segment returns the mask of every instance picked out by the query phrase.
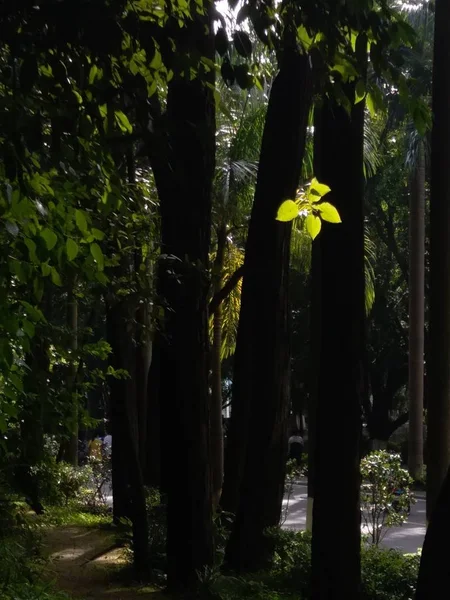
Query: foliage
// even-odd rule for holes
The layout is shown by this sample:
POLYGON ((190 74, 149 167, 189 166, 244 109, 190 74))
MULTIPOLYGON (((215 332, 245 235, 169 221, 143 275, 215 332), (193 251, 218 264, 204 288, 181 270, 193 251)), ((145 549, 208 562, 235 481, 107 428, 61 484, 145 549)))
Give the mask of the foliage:
MULTIPOLYGON (((362 565, 362 599, 367 600, 412 600, 414 593, 420 559, 419 554, 411 555, 404 555, 398 551, 384 549, 374 546, 362 547, 361 561, 362 565)), ((293 590, 305 599, 310 597, 311 538, 309 534, 275 528, 267 532, 274 542, 275 550, 272 572, 260 578, 269 586, 279 590, 293 590)), ((336 546, 336 552, 340 552, 338 540, 336 546)))
POLYGON ((412 600, 414 594, 420 559, 420 554, 404 555, 394 550, 386 550, 371 546, 362 552, 362 600, 412 600))
POLYGON ((313 241, 320 231, 322 220, 332 223, 340 223, 341 221, 339 214, 336 208, 328 202, 322 201, 323 196, 327 194, 331 191, 329 187, 324 184, 319 183, 316 178, 313 178, 308 186, 299 189, 295 200, 285 200, 278 209, 277 220, 284 222, 292 221, 298 217, 305 218, 305 227, 313 241))
POLYGON ((369 454, 361 462, 361 474, 363 482, 361 488, 361 510, 362 518, 368 531, 372 544, 378 545, 385 535, 387 528, 400 525, 407 519, 410 506, 414 499, 410 487, 413 482, 406 470, 402 468, 400 455, 391 454, 386 451, 377 451, 369 454))
POLYGON ((32 467, 31 472, 37 482, 40 500, 45 504, 52 505, 68 505, 69 501, 78 498, 81 494, 82 489, 89 485, 90 471, 84 467, 77 468, 64 462, 59 462, 53 457, 49 457, 48 459, 32 467))

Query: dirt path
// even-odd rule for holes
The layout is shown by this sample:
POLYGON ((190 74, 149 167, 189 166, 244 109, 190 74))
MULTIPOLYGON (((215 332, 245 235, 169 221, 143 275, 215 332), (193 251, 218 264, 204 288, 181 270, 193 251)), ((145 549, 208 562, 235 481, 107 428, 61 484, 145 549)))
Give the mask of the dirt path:
POLYGON ((160 590, 148 587, 126 587, 118 583, 117 572, 126 562, 123 555, 123 550, 115 547, 115 538, 113 533, 106 530, 70 526, 54 528, 48 531, 45 538, 45 553, 49 560, 49 577, 55 581, 57 588, 70 594, 73 598, 85 600, 158 600, 167 600, 167 596, 162 594, 160 590))

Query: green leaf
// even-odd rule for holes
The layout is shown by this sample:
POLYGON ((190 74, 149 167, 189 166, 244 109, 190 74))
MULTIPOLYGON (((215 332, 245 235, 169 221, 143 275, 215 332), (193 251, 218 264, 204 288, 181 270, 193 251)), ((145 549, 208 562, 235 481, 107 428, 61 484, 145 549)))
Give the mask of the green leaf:
POLYGON ((73 261, 76 257, 78 253, 79 249, 78 244, 73 240, 74 239, 68 238, 66 242, 66 251, 67 257, 69 261, 73 261))
POLYGON ((324 202, 316 206, 317 210, 320 211, 320 215, 323 220, 332 223, 340 223, 342 222, 339 214, 336 208, 331 204, 327 202, 324 202))
POLYGON ((233 40, 235 48, 238 54, 245 58, 249 58, 252 53, 252 43, 247 33, 243 31, 235 31, 233 34, 233 40))
POLYGON ((22 325, 22 327, 24 331, 28 336, 30 338, 34 337, 35 333, 35 327, 33 323, 31 321, 27 320, 23 320, 22 325))
POLYGON ((20 303, 24 308, 27 314, 34 322, 45 321, 45 319, 41 310, 35 307, 29 303, 25 301, 21 301, 20 303))
POLYGON ((75 212, 75 216, 76 224, 78 228, 83 234, 87 234, 87 221, 84 212, 76 208, 75 212))
POLYGON ((10 373, 9 375, 9 379, 13 385, 18 391, 22 392, 23 390, 23 383, 21 379, 18 375, 14 373, 10 373))
POLYGON ((89 74, 89 83, 91 86, 94 82, 95 81, 98 70, 98 68, 94 63, 91 68, 89 74))
POLYGON ((309 197, 310 201, 315 202, 319 201, 319 199, 331 191, 330 187, 324 184, 318 182, 317 178, 313 178, 309 187, 308 192, 308 196, 312 196, 314 197, 309 197))
POLYGON ((102 231, 96 228, 92 228, 91 231, 92 234, 95 240, 100 240, 100 241, 104 239, 105 235, 102 231))
POLYGON ((366 93, 366 88, 364 80, 360 79, 357 83, 355 87, 355 104, 356 104, 360 102, 365 99, 366 93))
POLYGON ((53 267, 51 267, 51 279, 54 285, 58 286, 62 286, 62 282, 59 274, 57 270, 53 267))
POLYGON ((57 242, 57 235, 52 230, 48 228, 44 228, 40 233, 40 235, 44 240, 46 244, 48 250, 52 250, 53 249, 57 242))
POLYGON ((321 219, 317 216, 311 214, 306 217, 305 223, 307 231, 312 239, 313 241, 317 236, 321 229, 321 219))
POLYGON ((13 362, 13 354, 10 342, 7 338, 0 338, 0 361, 6 364, 8 368, 12 366, 13 362))
POLYGON ((43 276, 46 277, 50 275, 51 271, 51 269, 50 265, 46 262, 41 264, 41 271, 43 276))
POLYGON ((104 266, 104 258, 103 253, 100 247, 97 243, 92 243, 90 246, 90 250, 91 254, 96 262, 99 270, 103 272, 104 266))
POLYGON ((299 208, 297 204, 292 200, 285 200, 280 206, 277 213, 276 219, 283 222, 287 222, 291 221, 297 217, 299 213, 299 208))
POLYGON ((121 130, 124 132, 132 133, 133 129, 131 124, 127 116, 121 111, 115 111, 115 117, 118 124, 121 130))

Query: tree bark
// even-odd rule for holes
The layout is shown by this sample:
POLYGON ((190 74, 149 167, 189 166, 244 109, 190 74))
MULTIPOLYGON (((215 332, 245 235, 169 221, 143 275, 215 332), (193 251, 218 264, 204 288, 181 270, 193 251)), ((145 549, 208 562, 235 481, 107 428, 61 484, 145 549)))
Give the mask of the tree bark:
POLYGON ((112 435, 113 514, 116 521, 123 517, 128 517, 132 521, 134 566, 138 576, 143 576, 148 568, 148 530, 145 495, 142 473, 139 458, 138 420, 136 396, 136 350, 133 340, 132 322, 135 315, 135 306, 128 306, 128 299, 112 299, 107 306, 107 320, 108 340, 112 349, 110 364, 115 369, 124 369, 129 373, 127 378, 113 379, 110 385, 111 423, 112 435))
POLYGON ((422 551, 415 600, 428 600, 432 598, 443 598, 447 596, 450 589, 450 571, 448 567, 450 559, 450 548, 448 542, 450 535, 450 470, 449 470, 442 486, 428 525, 422 551))
MULTIPOLYGON (((222 413, 222 361, 221 357, 222 345, 222 306, 220 302, 213 313, 213 342, 211 350, 211 417, 210 421, 211 447, 212 488, 213 500, 213 507, 217 508, 221 497, 223 481, 224 462, 224 443, 222 413)), ((213 291, 215 295, 222 289, 224 260, 227 234, 226 225, 222 224, 219 228, 217 240, 217 248, 213 271, 213 291)))
POLYGON ((408 380, 409 408, 408 465, 410 476, 417 481, 422 476, 423 470, 423 406, 424 384, 424 327, 425 257, 425 161, 424 141, 420 140, 418 148, 418 157, 411 188, 410 202, 409 263, 409 376, 408 380))
POLYGON ((430 300, 429 304, 430 334, 429 355, 427 361, 428 378, 430 387, 427 412, 428 422, 427 448, 428 452, 427 469, 427 517, 430 518, 450 462, 450 264, 450 112, 448 108, 450 97, 450 75, 447 67, 450 60, 450 4, 445 0, 435 0, 435 26, 432 103, 434 120, 432 129, 431 152, 430 238, 430 300))
MULTIPOLYGON (((159 388, 161 419, 163 485, 167 496, 167 539, 168 587, 174 589, 183 589, 197 582, 197 571, 213 563, 212 499, 210 474, 209 395, 208 383, 209 335, 207 301, 209 288, 208 273, 208 257, 210 242, 212 190, 215 162, 215 103, 212 89, 204 83, 205 79, 214 89, 214 70, 206 74, 200 73, 190 81, 180 74, 175 74, 169 85, 164 133, 166 141, 164 153, 152 153, 151 159, 160 201, 162 243, 162 256, 159 267, 159 292, 165 303, 164 340, 159 348, 160 372, 159 388)), ((203 56, 214 60, 213 27, 211 20, 212 3, 207 2, 205 15, 197 15, 184 29, 185 41, 203 56)))
POLYGON ((77 352, 78 348, 78 305, 75 293, 76 282, 75 277, 70 280, 67 301, 67 325, 69 332, 69 347, 71 351, 71 358, 68 369, 67 384, 67 390, 71 405, 70 425, 71 429, 64 457, 66 461, 74 466, 78 466, 78 445, 79 423, 79 412, 78 399, 76 393, 76 384, 77 366, 73 354, 77 352))
POLYGON ((312 599, 317 600, 360 597, 360 551, 361 543, 359 497, 359 467, 362 401, 364 389, 363 367, 365 328, 364 233, 363 204, 363 134, 364 102, 354 106, 351 115, 331 100, 324 99, 324 106, 316 110, 315 137, 316 175, 320 182, 329 185, 332 190, 327 198, 339 211, 343 223, 337 225, 323 223, 322 230, 314 243, 320 246, 319 261, 313 263, 313 280, 319 277, 320 295, 320 339, 315 437, 313 482, 314 490, 312 552, 312 599), (330 542, 330 531, 339 541, 339 553, 330 542), (333 467, 332 456, 339 453, 339 470, 333 467), (333 495, 333 507, 330 511, 330 495, 338 488, 340 493, 333 495))
POLYGON ((295 49, 286 48, 270 94, 261 150, 256 188, 246 247, 241 307, 234 367, 234 379, 232 411, 227 443, 223 507, 236 512, 236 519, 226 551, 226 565, 238 571, 255 570, 266 564, 271 552, 270 543, 263 530, 279 524, 284 487, 285 466, 287 455, 287 423, 289 400, 289 382, 290 366, 288 285, 291 227, 275 220, 277 209, 283 200, 295 197, 301 171, 311 96, 311 77, 309 57, 298 53, 295 49))

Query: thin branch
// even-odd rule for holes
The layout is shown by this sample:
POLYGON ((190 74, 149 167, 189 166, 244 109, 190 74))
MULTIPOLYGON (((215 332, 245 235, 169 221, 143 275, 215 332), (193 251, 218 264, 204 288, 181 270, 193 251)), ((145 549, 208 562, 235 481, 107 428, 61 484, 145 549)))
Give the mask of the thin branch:
POLYGON ((244 266, 242 265, 231 275, 224 285, 213 297, 209 304, 209 313, 210 315, 214 314, 216 310, 223 300, 227 298, 234 289, 243 275, 244 271, 244 266))

